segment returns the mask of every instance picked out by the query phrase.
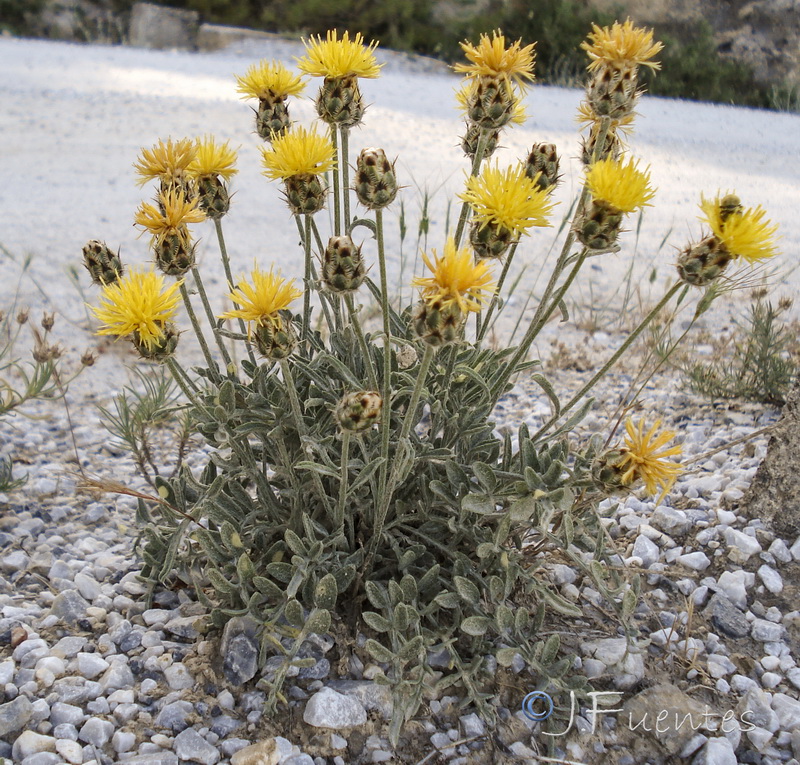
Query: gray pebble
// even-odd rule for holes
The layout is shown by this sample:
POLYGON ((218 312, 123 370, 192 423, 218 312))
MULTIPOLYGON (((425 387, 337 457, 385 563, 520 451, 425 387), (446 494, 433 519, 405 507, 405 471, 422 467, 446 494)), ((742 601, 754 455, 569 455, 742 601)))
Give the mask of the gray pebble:
POLYGON ((94 717, 85 722, 79 731, 79 740, 83 741, 96 747, 101 748, 110 740, 114 730, 114 726, 111 722, 94 717))
POLYGON ((193 705, 187 701, 179 700, 165 705, 159 713, 156 719, 156 725, 177 732, 183 731, 189 726, 185 719, 194 712, 193 705))
POLYGON ((240 633, 235 635, 228 641, 223 661, 223 671, 227 680, 235 686, 240 686, 254 677, 258 668, 258 648, 254 640, 248 634, 240 633))
POLYGON ((86 610, 90 604, 81 596, 77 590, 65 590, 56 596, 51 607, 51 612, 68 625, 73 626, 77 625, 78 620, 86 617, 86 610))
POLYGON ((33 715, 33 706, 29 700, 23 696, 20 696, 7 703, 0 705, 0 736, 5 736, 20 730, 30 721, 33 715))
POLYGON ((173 750, 181 760, 187 760, 201 763, 201 765, 214 765, 220 758, 220 753, 216 748, 200 736, 198 732, 191 728, 187 728, 176 736, 173 743, 173 750))

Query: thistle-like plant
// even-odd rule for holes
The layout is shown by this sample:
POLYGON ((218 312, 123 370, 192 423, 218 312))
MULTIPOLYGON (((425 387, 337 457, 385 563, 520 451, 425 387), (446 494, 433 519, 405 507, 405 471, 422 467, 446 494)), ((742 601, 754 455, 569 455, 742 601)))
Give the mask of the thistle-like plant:
MULTIPOLYGON (((387 277, 383 209, 394 203, 399 191, 395 168, 381 149, 367 148, 358 157, 352 189, 348 131, 364 117, 358 77, 378 77, 373 44, 331 33, 308 43, 301 71, 324 78, 316 103, 325 132, 298 126, 262 136, 272 141, 263 149, 265 175, 285 184, 288 225, 296 225, 303 239, 303 311, 293 313, 291 303, 302 293, 273 272, 254 267, 250 281, 233 282, 219 216, 213 218, 235 309, 212 315, 195 266, 186 266, 195 277, 224 365, 218 368, 183 284, 179 287, 208 364, 197 376, 187 373, 172 353, 153 353, 139 328, 139 352, 166 365, 187 398, 193 428, 212 451, 198 475, 183 464, 172 477, 155 476, 160 501, 139 506, 145 576, 155 583, 176 575, 193 586, 221 628, 232 616, 251 614, 261 626, 261 662, 275 653, 274 669, 259 681, 273 709, 284 700, 283 685, 309 634, 335 628, 351 637, 338 647, 378 663, 396 701, 390 736, 397 742, 403 725, 417 711, 424 688, 458 684, 488 720, 495 709, 487 700, 498 689, 485 657, 494 655, 502 668, 524 661, 530 682, 548 690, 582 690, 586 685, 557 639, 540 634, 551 613, 580 618, 580 608, 560 595, 545 575, 555 556, 581 567, 624 625, 637 607, 640 581, 609 567, 600 500, 643 484, 648 491, 667 490, 679 471, 669 434, 629 424, 625 443, 609 448, 601 434, 570 438, 593 402, 586 396, 668 304, 684 300, 690 288, 712 282, 723 269, 712 272, 696 253, 681 258, 678 279, 585 385, 565 403, 528 357, 528 351, 589 258, 615 248, 624 215, 649 204, 655 191, 636 161, 611 155, 620 150, 617 131, 631 130, 639 65, 655 67, 652 34, 628 24, 595 30, 587 48, 592 76, 581 118, 588 122, 586 182, 574 204, 565 240, 521 342, 499 349, 483 347, 491 313, 500 305, 507 269, 531 228, 548 226, 552 203, 548 196, 560 177, 557 151, 552 144, 536 144, 518 166, 481 168, 503 127, 520 119, 519 95, 533 81, 533 47, 507 43, 500 31, 463 46, 469 62, 456 68, 467 76, 459 99, 468 124, 464 144, 471 159, 454 236, 422 256, 427 272, 411 281, 419 295, 400 311, 387 277), (522 372, 540 387, 552 408, 551 417, 534 433, 525 424, 498 436, 492 416, 498 401, 522 372), (357 225, 373 231, 377 246, 377 281, 351 235, 357 225), (380 306, 379 332, 363 328, 354 295, 369 291, 380 306), (238 365, 227 355, 221 337, 242 343, 247 355, 238 365), (332 202, 332 230, 323 235, 316 213, 332 202), (325 333, 313 327, 311 293, 317 291, 325 333), (438 675, 430 656, 445 656, 449 671, 438 675), (351 214, 357 203, 365 208, 364 218, 351 214)), ((761 214, 732 211, 750 222, 708 220, 717 252, 764 257, 775 232, 761 214)), ((281 102, 300 87, 273 65, 260 65, 239 80, 240 93, 281 102), (269 94, 269 83, 283 82, 281 98, 269 94)), ((154 300, 150 322, 139 316, 152 345, 167 325, 154 300)), ((162 191, 162 209, 198 184, 162 191)), ((160 165, 149 175, 165 185, 160 165)))

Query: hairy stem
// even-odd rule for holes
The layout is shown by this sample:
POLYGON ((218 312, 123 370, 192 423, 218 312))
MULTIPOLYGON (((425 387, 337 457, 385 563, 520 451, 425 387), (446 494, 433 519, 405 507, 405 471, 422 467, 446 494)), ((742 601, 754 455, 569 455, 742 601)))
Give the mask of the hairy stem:
POLYGON ((218 326, 199 272, 196 266, 193 266, 191 271, 209 323, 214 336, 223 358, 226 368, 229 373, 235 373, 235 367, 232 363, 231 358, 219 332, 218 326))
POLYGON ((189 316, 193 329, 210 370, 217 370, 217 365, 211 354, 207 343, 191 303, 189 293, 184 281, 180 281, 180 290, 188 316, 189 316))
POLYGON ((381 447, 380 455, 384 460, 380 468, 379 481, 379 488, 381 497, 385 491, 388 478, 388 458, 389 448, 392 404, 391 399, 391 333, 388 292, 389 288, 387 276, 383 226, 383 213, 381 209, 375 209, 376 234, 381 285, 380 297, 383 325, 383 376, 381 393, 383 402, 383 413, 380 424, 381 447))
MULTIPOLYGON (((490 130, 482 129, 479 136, 473 161, 471 171, 471 176, 477 176, 490 138, 490 130)), ((454 238, 456 249, 459 246, 467 220, 469 211, 469 203, 463 202, 454 238)))
POLYGON ((362 329, 355 306, 352 293, 344 294, 344 299, 348 309, 353 328, 363 355, 369 380, 369 384, 372 390, 378 391, 378 381, 371 353, 362 329))

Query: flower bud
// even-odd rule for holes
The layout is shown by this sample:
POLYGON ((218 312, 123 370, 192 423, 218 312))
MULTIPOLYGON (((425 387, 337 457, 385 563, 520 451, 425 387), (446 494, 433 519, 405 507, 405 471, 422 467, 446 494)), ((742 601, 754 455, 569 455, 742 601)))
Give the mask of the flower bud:
POLYGON ((349 128, 354 126, 361 122, 365 109, 362 96, 359 88, 357 75, 349 74, 341 77, 325 77, 316 102, 317 111, 321 119, 329 124, 334 124, 349 128))
POLYGON ((609 159, 618 160, 622 154, 623 148, 623 144, 617 133, 613 129, 609 129, 606 133, 602 146, 597 147, 597 141, 599 137, 600 129, 600 123, 596 122, 592 124, 588 138, 582 139, 581 154, 581 160, 584 165, 591 165, 593 162, 604 159, 609 159))
POLYGON ((413 318, 413 328, 418 337, 429 345, 437 348, 460 339, 460 332, 463 319, 463 313, 457 303, 446 303, 437 297, 421 301, 413 318))
POLYGON ((581 243, 591 250, 602 251, 607 251, 615 249, 623 217, 623 213, 612 205, 600 199, 592 201, 590 206, 577 217, 575 227, 576 236, 581 243))
POLYGON ((538 143, 533 145, 526 161, 525 166, 526 175, 535 181, 539 188, 543 190, 553 187, 559 182, 559 159, 555 145, 551 143, 538 143))
POLYGON ((362 151, 357 159, 355 179, 355 191, 360 202, 370 209, 378 209, 386 207, 395 199, 398 189, 394 168, 394 164, 389 162, 382 148, 367 148, 362 151))
POLYGON ((477 221, 472 224, 470 231, 470 242, 478 258, 501 258, 514 240, 514 232, 491 221, 482 224, 477 221))
POLYGON ((230 196, 225 182, 218 175, 211 175, 198 177, 197 188, 199 200, 199 206, 205 213, 208 218, 215 220, 222 218, 229 211, 230 203, 230 196))
POLYGON ((123 274, 124 269, 118 253, 113 253, 105 243, 98 240, 90 240, 83 248, 83 262, 94 284, 101 286, 112 284, 123 274))
POLYGON ((335 413, 337 421, 342 429, 353 432, 363 431, 379 421, 381 415, 383 402, 380 393, 373 391, 361 391, 346 395, 340 402, 336 408, 335 413))
POLYGON ((685 282, 694 286, 705 287, 717 278, 724 270, 732 259, 731 255, 718 239, 712 235, 693 245, 688 246, 679 254, 677 268, 680 278, 685 282))
MULTIPOLYGON (((482 130, 480 126, 468 122, 466 133, 462 139, 461 147, 465 154, 474 160, 478 148, 478 143, 482 130)), ((483 159, 487 159, 493 154, 496 149, 498 144, 500 131, 497 129, 490 132, 483 159)))
POLYGON ((625 67, 618 68, 610 65, 606 65, 597 70, 594 76, 587 86, 587 100, 592 110, 597 117, 609 117, 614 120, 621 120, 633 113, 638 96, 637 88, 638 84, 638 76, 635 68, 625 67))
POLYGON ((173 324, 169 323, 160 323, 160 327, 162 331, 161 337, 154 343, 149 344, 144 341, 137 330, 132 333, 132 341, 134 346, 142 358, 153 361, 162 362, 174 354, 178 343, 179 333, 173 324))
POLYGON ((266 141, 272 141, 273 137, 284 134, 291 125, 287 103, 285 98, 270 98, 259 98, 259 106, 256 112, 256 131, 261 138, 266 141))
POLYGON ((41 321, 41 325, 43 329, 47 332, 51 331, 54 325, 55 318, 52 312, 50 314, 44 313, 41 321))
POLYGON ((94 365, 98 357, 90 350, 86 350, 82 355, 80 361, 82 366, 86 367, 90 367, 94 365))
POLYGON ((322 272, 322 279, 327 288, 334 292, 345 293, 357 290, 363 282, 366 275, 366 271, 361 253, 361 248, 356 245, 350 237, 345 235, 331 237, 324 253, 322 272))
POLYGON ((510 122, 514 116, 516 103, 516 99, 510 82, 500 77, 484 76, 477 80, 466 95, 465 103, 467 117, 470 122, 482 128, 494 130, 498 130, 510 122))
POLYGON ((625 472, 622 461, 624 454, 620 449, 613 449, 606 452, 596 458, 592 465, 591 471, 594 482, 603 490, 608 493, 614 493, 622 490, 625 486, 622 479, 625 472))
POLYGON ((155 238, 153 245, 156 265, 166 275, 180 277, 195 265, 195 247, 191 242, 188 230, 184 225, 177 234, 166 234, 155 238))
POLYGON ((327 192, 327 188, 321 175, 303 173, 289 177, 285 181, 285 198, 292 212, 296 214, 312 214, 324 208, 327 192))
POLYGON ((257 349, 264 356, 275 361, 287 358, 291 355, 297 344, 297 340, 293 326, 291 313, 287 310, 280 310, 277 314, 262 324, 258 324, 253 332, 257 349))

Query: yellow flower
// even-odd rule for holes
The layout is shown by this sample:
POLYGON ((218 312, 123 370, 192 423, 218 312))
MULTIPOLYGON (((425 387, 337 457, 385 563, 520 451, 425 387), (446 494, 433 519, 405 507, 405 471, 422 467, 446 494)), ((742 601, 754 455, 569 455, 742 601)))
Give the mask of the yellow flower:
POLYGON ((289 96, 301 93, 305 86, 304 82, 296 75, 279 62, 274 60, 268 61, 264 59, 250 66, 244 76, 236 75, 237 83, 237 92, 242 94, 242 98, 254 98, 268 100, 274 99, 283 100, 289 96))
POLYGON ((520 39, 506 49, 505 36, 497 29, 490 38, 486 33, 481 35, 479 44, 475 46, 465 41, 460 44, 470 64, 457 64, 453 67, 454 71, 465 74, 470 78, 477 78, 485 76, 511 80, 523 90, 534 78, 533 70, 535 58, 535 42, 522 48, 520 39))
POLYGON ((269 272, 261 271, 255 264, 251 274, 252 285, 242 277, 237 287, 227 296, 240 307, 219 315, 223 319, 234 319, 238 318, 263 326, 269 323, 277 327, 282 324, 277 311, 287 308, 292 301, 301 296, 302 292, 294 287, 291 282, 282 279, 279 271, 276 275, 272 266, 269 272))
POLYGON ((660 64, 650 60, 662 50, 663 44, 659 42, 653 42, 653 30, 635 27, 629 18, 623 25, 616 21, 611 27, 601 27, 593 23, 593 30, 588 36, 588 40, 581 45, 591 60, 588 69, 592 71, 608 65, 618 69, 632 69, 642 64, 655 70, 660 68, 660 64))
POLYGON ((270 148, 261 147, 265 175, 272 180, 281 179, 285 180, 293 176, 306 174, 320 175, 334 167, 334 149, 328 137, 317 134, 315 130, 309 131, 302 127, 298 127, 274 139, 270 148))
POLYGON ((182 190, 170 189, 158 195, 158 205, 152 205, 148 203, 142 203, 135 215, 135 224, 141 226, 153 235, 154 240, 159 240, 169 236, 178 236, 184 244, 188 246, 190 235, 186 224, 202 222, 207 217, 198 206, 198 199, 187 200, 182 190))
POLYGON ((680 455, 683 448, 679 445, 663 448, 677 434, 673 431, 666 431, 656 434, 662 420, 658 420, 645 434, 645 422, 641 418, 636 426, 629 417, 625 424, 626 431, 625 446, 621 449, 623 456, 618 466, 625 469, 622 475, 622 483, 627 485, 638 479, 642 479, 649 494, 654 495, 660 490, 665 493, 669 490, 682 470, 680 464, 671 461, 666 458, 680 455))
POLYGON ((236 151, 230 148, 227 142, 218 144, 212 136, 207 136, 203 139, 196 139, 196 156, 187 169, 189 174, 196 178, 212 176, 220 176, 227 181, 239 171, 234 167, 237 157, 236 151))
POLYGON ((458 197, 470 205, 473 211, 474 219, 480 222, 482 227, 490 223, 511 231, 516 238, 532 226, 544 227, 550 225, 547 217, 551 214, 553 205, 547 192, 541 190, 535 180, 526 175, 524 166, 511 167, 501 170, 497 164, 493 166, 487 164, 478 176, 469 177, 466 190, 458 197))
POLYGON ((310 75, 336 79, 351 76, 366 78, 375 78, 379 76, 381 65, 376 62, 374 52, 378 44, 375 40, 368 46, 364 45, 361 33, 356 33, 354 39, 350 41, 349 32, 345 31, 340 41, 336 30, 328 30, 324 42, 320 35, 315 39, 313 35, 307 40, 303 40, 306 50, 306 57, 296 59, 299 70, 310 75))
POLYGON ((181 178, 195 158, 196 152, 195 143, 190 139, 181 139, 176 142, 169 138, 165 143, 162 139, 151 149, 142 149, 141 155, 133 165, 140 178, 138 184, 143 185, 150 180, 157 178, 167 182, 181 178))
POLYGON ((701 209, 704 215, 701 219, 706 221, 716 237, 733 257, 741 257, 752 263, 775 256, 778 252, 775 240, 778 226, 765 218, 766 212, 760 205, 754 208, 742 208, 741 204, 731 209, 722 203, 732 199, 739 200, 731 195, 707 199, 701 196, 701 209))
POLYGON ((128 336, 138 333, 140 342, 149 350, 156 348, 164 334, 163 326, 174 317, 180 296, 177 292, 181 282, 177 281, 165 288, 163 276, 152 271, 132 270, 116 282, 103 287, 101 291, 101 303, 99 307, 89 306, 93 313, 105 325, 98 330, 97 334, 104 335, 128 336))
POLYGON ((423 259, 427 267, 433 274, 429 277, 416 277, 411 284, 422 288, 421 296, 424 301, 441 300, 443 307, 455 303, 464 312, 478 312, 483 304, 494 287, 488 264, 483 260, 476 263, 471 252, 465 247, 456 249, 454 240, 451 236, 446 242, 443 255, 440 259, 433 249, 433 263, 424 252, 423 259))
POLYGON ((643 206, 650 206, 650 200, 655 196, 655 190, 650 185, 649 167, 643 171, 638 169, 638 161, 628 160, 626 164, 619 160, 609 159, 599 160, 588 167, 586 175, 586 182, 594 199, 604 201, 623 213, 630 213, 643 206))
MULTIPOLYGON (((458 102, 458 107, 466 119, 468 115, 471 101, 478 87, 478 82, 475 80, 467 80, 467 82, 461 89, 456 92, 456 98, 458 102)), ((511 94, 513 101, 511 122, 515 124, 523 124, 527 118, 524 105, 521 96, 512 89, 511 94)))

